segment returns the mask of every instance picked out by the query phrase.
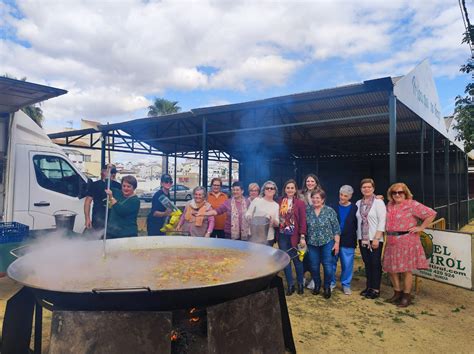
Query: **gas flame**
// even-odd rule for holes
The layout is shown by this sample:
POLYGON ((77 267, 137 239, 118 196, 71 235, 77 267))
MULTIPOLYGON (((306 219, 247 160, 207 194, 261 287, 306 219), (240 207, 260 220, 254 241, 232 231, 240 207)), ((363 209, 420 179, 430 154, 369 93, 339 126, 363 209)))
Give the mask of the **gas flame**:
POLYGON ((194 307, 189 310, 190 319, 189 320, 190 323, 195 323, 200 321, 200 317, 198 316, 192 316, 199 310, 195 307, 194 307))
POLYGON ((177 331, 176 330, 172 330, 170 336, 170 340, 174 342, 175 341, 177 341, 179 336, 177 331))

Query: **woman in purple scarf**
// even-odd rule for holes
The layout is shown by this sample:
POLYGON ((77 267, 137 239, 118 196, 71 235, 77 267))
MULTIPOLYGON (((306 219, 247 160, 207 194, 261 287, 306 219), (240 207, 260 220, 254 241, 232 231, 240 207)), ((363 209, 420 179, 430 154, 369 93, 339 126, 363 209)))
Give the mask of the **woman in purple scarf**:
POLYGON ((356 215, 358 223, 357 234, 360 250, 365 266, 365 271, 367 280, 366 287, 360 294, 367 298, 374 299, 380 297, 380 287, 382 271, 381 259, 383 238, 383 232, 385 231, 386 215, 386 210, 384 202, 376 197, 374 193, 375 189, 375 184, 373 179, 367 178, 361 181, 360 185, 363 198, 356 203, 358 209, 356 215))

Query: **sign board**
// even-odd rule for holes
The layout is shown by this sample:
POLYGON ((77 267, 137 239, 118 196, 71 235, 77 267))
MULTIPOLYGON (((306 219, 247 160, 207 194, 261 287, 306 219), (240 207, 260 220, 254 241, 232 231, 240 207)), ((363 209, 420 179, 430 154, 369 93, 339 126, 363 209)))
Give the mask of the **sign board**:
POLYGON ((429 270, 418 270, 413 272, 413 274, 438 281, 454 285, 465 288, 472 289, 472 235, 458 232, 441 230, 428 229, 424 231, 432 237, 433 247, 433 253, 429 260, 429 270))
POLYGON ((425 121, 462 150, 464 151, 463 142, 455 140, 456 130, 447 128, 441 112, 441 107, 435 83, 432 74, 431 68, 427 59, 418 65, 411 71, 395 83, 394 88, 394 95, 405 105, 425 121))

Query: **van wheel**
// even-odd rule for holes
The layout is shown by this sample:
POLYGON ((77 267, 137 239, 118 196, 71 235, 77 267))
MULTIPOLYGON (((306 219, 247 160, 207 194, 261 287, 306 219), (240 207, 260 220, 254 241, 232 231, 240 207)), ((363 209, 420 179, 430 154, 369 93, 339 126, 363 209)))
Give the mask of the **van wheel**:
POLYGON ((185 198, 186 201, 188 201, 192 199, 191 195, 186 195, 185 198))

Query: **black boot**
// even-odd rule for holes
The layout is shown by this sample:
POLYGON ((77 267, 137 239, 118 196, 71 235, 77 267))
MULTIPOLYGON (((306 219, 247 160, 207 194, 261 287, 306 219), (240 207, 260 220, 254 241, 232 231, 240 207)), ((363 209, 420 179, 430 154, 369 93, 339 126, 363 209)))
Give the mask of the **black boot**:
POLYGON ((375 299, 379 297, 380 296, 380 292, 378 290, 370 289, 369 290, 365 296, 366 298, 371 299, 375 299))
POLYGON ((328 288, 324 288, 324 295, 323 293, 324 298, 329 299, 331 296, 331 289, 329 286, 328 288))
POLYGON ((312 289, 312 294, 315 295, 319 295, 320 293, 320 286, 316 286, 316 284, 313 290, 312 289))
POLYGON ((301 295, 302 294, 304 293, 304 285, 302 284, 298 284, 297 293, 301 295))
POLYGON ((295 286, 293 285, 290 286, 289 285, 286 293, 286 296, 291 296, 295 291, 295 286))

